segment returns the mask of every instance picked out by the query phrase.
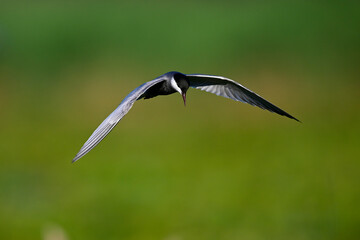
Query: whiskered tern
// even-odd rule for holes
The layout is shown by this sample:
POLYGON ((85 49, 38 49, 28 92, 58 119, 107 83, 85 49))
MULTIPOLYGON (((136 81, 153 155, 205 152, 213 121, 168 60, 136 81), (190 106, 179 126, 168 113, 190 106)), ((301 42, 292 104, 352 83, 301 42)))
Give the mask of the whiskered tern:
POLYGON ((116 125, 128 112, 136 101, 140 99, 147 99, 155 97, 159 95, 169 95, 177 92, 181 94, 185 105, 186 105, 186 93, 189 87, 202 90, 208 92, 237 101, 247 103, 292 119, 299 121, 299 120, 282 110, 258 95, 240 84, 230 79, 224 77, 202 74, 184 74, 176 71, 172 71, 162 75, 155 79, 141 85, 128 94, 114 111, 102 122, 85 143, 72 161, 73 162, 77 161, 95 147, 116 125))

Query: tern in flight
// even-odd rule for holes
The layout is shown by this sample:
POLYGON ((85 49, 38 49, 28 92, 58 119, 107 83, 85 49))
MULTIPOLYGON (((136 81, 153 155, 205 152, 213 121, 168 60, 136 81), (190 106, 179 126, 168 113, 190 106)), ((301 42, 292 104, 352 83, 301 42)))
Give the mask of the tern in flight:
POLYGON ((128 94, 116 109, 102 122, 85 143, 71 162, 75 162, 86 154, 96 146, 117 124, 128 112, 136 101, 140 99, 147 99, 155 97, 159 95, 169 95, 177 92, 181 94, 185 105, 186 105, 186 93, 189 87, 202 90, 208 92, 237 101, 247 103, 287 117, 299 121, 299 120, 282 110, 258 95, 240 84, 232 80, 225 77, 201 74, 184 74, 176 71, 172 71, 162 75, 155 79, 141 85, 128 94))

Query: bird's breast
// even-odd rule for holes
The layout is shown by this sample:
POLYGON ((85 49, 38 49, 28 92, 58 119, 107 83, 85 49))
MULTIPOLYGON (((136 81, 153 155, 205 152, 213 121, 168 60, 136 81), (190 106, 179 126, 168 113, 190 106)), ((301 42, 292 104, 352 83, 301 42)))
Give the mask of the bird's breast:
POLYGON ((168 95, 176 92, 177 91, 173 89, 167 81, 163 81, 163 82, 158 83, 148 89, 143 95, 144 99, 147 99, 155 97, 159 95, 168 95))

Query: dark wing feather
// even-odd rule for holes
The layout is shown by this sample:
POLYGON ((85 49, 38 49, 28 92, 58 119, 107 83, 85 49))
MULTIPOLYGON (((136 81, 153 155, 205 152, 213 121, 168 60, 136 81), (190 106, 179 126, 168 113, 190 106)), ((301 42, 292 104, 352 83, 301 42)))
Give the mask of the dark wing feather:
POLYGON ((135 101, 142 97, 142 96, 149 88, 162 81, 165 80, 160 77, 153 80, 145 83, 141 85, 130 93, 125 98, 115 110, 102 122, 85 143, 77 154, 72 161, 73 163, 82 157, 95 147, 101 140, 107 136, 107 135, 117 124, 127 113, 132 107, 135 101))
POLYGON ((215 94, 224 97, 229 98, 233 100, 239 101, 268 110, 268 111, 276 113, 298 121, 299 120, 274 105, 255 93, 236 82, 230 79, 224 77, 218 76, 207 75, 199 74, 188 74, 187 77, 189 81, 191 87, 215 94))

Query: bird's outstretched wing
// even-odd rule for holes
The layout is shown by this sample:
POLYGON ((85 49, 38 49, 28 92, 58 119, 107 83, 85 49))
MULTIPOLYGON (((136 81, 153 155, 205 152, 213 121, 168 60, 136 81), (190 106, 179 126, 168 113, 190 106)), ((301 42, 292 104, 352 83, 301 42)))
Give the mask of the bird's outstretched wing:
POLYGON ((186 74, 188 79, 191 87, 215 94, 224 97, 250 104, 284 116, 299 121, 299 120, 277 107, 260 96, 236 82, 230 79, 224 77, 218 76, 207 75, 199 74, 186 74))
POLYGON ((82 157, 95 147, 117 124, 128 112, 132 107, 135 101, 142 97, 143 94, 151 87, 158 83, 159 83, 165 80, 161 76, 153 80, 145 83, 141 85, 128 94, 116 109, 102 122, 85 143, 77 154, 72 161, 73 163, 82 157))

